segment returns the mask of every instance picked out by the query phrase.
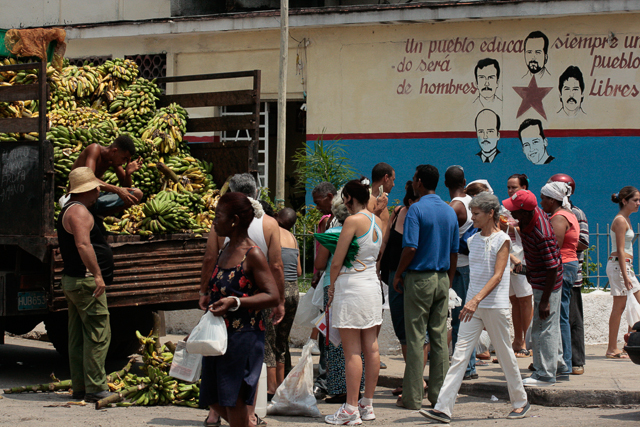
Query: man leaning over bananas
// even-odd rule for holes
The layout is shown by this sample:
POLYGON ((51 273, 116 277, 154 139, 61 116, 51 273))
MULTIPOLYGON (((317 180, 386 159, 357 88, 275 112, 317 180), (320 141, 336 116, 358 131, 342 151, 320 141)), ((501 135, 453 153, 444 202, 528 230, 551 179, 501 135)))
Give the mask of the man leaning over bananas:
POLYGON ((81 167, 89 167, 100 181, 104 174, 109 168, 113 168, 121 187, 101 182, 101 193, 92 211, 96 215, 100 217, 112 215, 140 202, 143 196, 142 190, 132 187, 132 174, 142 167, 142 159, 131 160, 136 154, 135 144, 129 135, 120 135, 107 147, 94 143, 85 148, 73 165, 72 170, 81 167))

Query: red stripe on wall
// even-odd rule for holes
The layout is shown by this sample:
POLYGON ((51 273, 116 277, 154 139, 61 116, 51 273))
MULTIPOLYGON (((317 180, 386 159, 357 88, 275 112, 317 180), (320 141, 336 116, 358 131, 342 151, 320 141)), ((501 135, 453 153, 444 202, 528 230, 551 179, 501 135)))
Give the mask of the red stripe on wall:
POLYGON ((215 142, 219 142, 220 140, 220 136, 216 135, 212 136, 193 136, 185 135, 183 139, 188 142, 196 142, 200 143, 215 142))
MULTIPOLYGON (((469 131, 456 131, 452 132, 407 132, 385 133, 360 133, 338 134, 307 134, 307 141, 316 140, 321 137, 326 141, 342 139, 347 140, 380 139, 435 139, 458 138, 476 138, 476 133, 469 131)), ((640 129, 554 129, 549 130, 545 130, 545 136, 550 137, 600 137, 623 136, 640 136, 640 129)), ((518 138, 518 131, 501 131, 501 138, 518 138)))

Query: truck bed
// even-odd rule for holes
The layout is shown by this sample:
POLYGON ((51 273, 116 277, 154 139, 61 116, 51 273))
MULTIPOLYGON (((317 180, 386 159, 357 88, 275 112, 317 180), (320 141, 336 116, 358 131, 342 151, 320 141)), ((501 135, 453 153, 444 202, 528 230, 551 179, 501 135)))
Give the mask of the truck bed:
MULTIPOLYGON (((206 238, 195 238, 187 233, 158 236, 144 240, 139 236, 110 236, 108 240, 113 250, 115 267, 114 272, 114 281, 106 290, 109 308, 148 305, 162 306, 169 303, 174 307, 182 302, 186 307, 190 301, 195 309, 197 305, 201 270, 206 244, 206 238)), ((66 301, 60 283, 63 265, 59 251, 56 247, 54 251, 54 274, 51 305, 51 311, 58 311, 67 309, 66 301)))

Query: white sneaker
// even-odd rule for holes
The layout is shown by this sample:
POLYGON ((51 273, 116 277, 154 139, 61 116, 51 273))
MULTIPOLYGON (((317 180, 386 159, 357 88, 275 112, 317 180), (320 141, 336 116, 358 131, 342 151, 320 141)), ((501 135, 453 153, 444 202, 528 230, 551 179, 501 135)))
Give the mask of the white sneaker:
POLYGON ((343 404, 336 412, 335 414, 326 416, 324 421, 328 424, 339 425, 346 425, 350 426, 362 424, 362 420, 360 416, 360 413, 357 409, 353 414, 348 413, 345 407, 346 404, 343 404))
POLYGON ((552 382, 543 381, 536 379, 532 377, 529 377, 522 380, 524 386, 533 387, 544 387, 553 386, 556 384, 552 382))
POLYGON ((376 417, 372 405, 363 406, 360 399, 358 403, 358 408, 360 416, 363 421, 371 421, 375 420, 376 417))
POLYGON ((313 345, 311 348, 311 354, 314 355, 319 355, 321 354, 320 350, 318 346, 318 342, 317 340, 309 339, 313 344, 313 345))

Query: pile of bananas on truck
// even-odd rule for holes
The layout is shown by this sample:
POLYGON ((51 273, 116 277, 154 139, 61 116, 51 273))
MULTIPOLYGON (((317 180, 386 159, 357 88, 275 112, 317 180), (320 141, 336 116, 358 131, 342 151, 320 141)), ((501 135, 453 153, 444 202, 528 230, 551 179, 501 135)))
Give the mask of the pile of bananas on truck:
MULTIPOLYGON (((142 356, 142 363, 136 358, 130 359, 126 366, 119 371, 107 375, 108 389, 115 394, 96 402, 95 409, 101 409, 114 404, 118 406, 143 406, 166 405, 171 404, 198 408, 200 379, 192 384, 169 376, 176 346, 170 341, 162 345, 158 341, 158 336, 151 333, 147 337, 136 331, 140 346, 139 352, 142 356)), ((3 390, 4 394, 12 394, 34 392, 55 392, 72 391, 73 384, 71 380, 61 381, 51 374, 52 383, 15 387, 3 390)))
MULTIPOLYGON (((64 193, 68 183, 68 176, 73 164, 84 148, 93 143, 108 145, 119 135, 128 133, 134 140, 138 156, 143 160, 142 168, 133 174, 133 186, 141 189, 145 195, 144 203, 126 210, 120 217, 109 217, 104 220, 107 230, 113 233, 146 235, 172 233, 205 233, 209 231, 219 196, 211 175, 213 164, 193 158, 183 138, 186 129, 187 111, 175 103, 162 108, 156 106, 161 90, 154 81, 140 77, 135 61, 116 58, 98 66, 87 64, 80 66, 65 64, 60 70, 48 65, 47 72, 50 94, 48 109, 50 128, 46 138, 54 145, 55 199, 59 199, 64 193)), ((0 102, 0 118, 38 117, 38 101, 0 102)), ((38 83, 38 71, 34 70, 0 72, 0 87, 38 83)), ((0 143, 21 140, 38 140, 38 133, 0 133, 0 143)), ((113 172, 108 171, 103 178, 105 182, 118 185, 118 180, 113 172)), ((14 59, 0 60, 0 66, 19 63, 14 59)), ((61 208, 56 204, 56 213, 61 208)))

